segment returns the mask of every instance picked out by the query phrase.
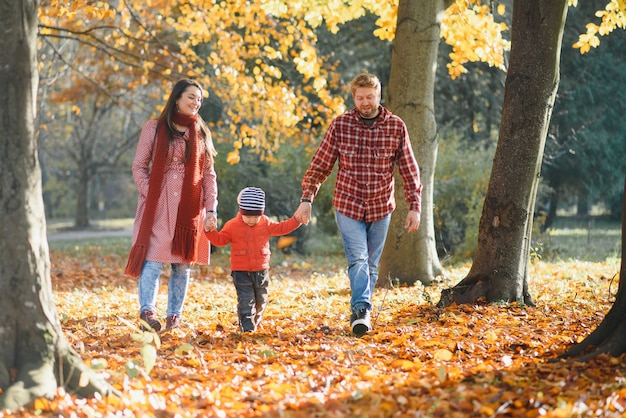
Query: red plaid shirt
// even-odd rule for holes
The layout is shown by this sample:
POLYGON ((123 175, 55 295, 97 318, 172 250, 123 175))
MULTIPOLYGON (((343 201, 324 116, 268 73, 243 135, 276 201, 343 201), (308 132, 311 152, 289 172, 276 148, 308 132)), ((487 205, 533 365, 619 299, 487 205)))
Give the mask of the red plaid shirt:
POLYGON ((369 127, 363 122, 355 108, 334 119, 313 158, 302 180, 303 198, 313 200, 321 185, 330 174, 338 159, 338 167, 333 204, 340 213, 353 219, 371 222, 379 220, 391 213, 395 208, 396 204, 394 196, 394 166, 397 165, 403 181, 405 198, 411 210, 421 211, 421 186, 419 169, 413 153, 405 123, 383 106, 379 106, 380 113, 375 123, 369 127))

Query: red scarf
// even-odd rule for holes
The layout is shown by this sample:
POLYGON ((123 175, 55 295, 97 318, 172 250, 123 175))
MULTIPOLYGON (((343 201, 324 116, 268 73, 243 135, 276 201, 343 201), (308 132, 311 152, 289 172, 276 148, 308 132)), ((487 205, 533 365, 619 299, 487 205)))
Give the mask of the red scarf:
MULTIPOLYGON (((188 127, 188 145, 191 151, 189 159, 185 163, 185 173, 181 193, 174 236, 172 243, 172 254, 180 255, 185 263, 191 263, 197 261, 198 247, 198 241, 202 232, 200 227, 201 213, 199 209, 202 190, 202 176, 205 158, 196 128, 197 116, 186 116, 176 112, 173 119, 175 124, 188 127)), ((167 156, 169 148, 170 131, 166 124, 164 118, 158 122, 155 155, 154 153, 147 198, 137 238, 130 252, 124 274, 134 277, 139 277, 146 257, 162 183, 164 175, 167 156)))

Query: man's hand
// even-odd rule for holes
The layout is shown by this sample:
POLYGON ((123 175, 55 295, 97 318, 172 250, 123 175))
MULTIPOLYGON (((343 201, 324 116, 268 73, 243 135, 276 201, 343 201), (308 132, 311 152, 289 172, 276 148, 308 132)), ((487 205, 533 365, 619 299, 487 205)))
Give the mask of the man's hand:
POLYGON ((310 222, 311 218, 311 212, 312 204, 309 202, 301 202, 299 206, 294 214, 294 217, 302 224, 306 225, 310 222))
POLYGON ((407 215, 404 227, 407 231, 409 233, 415 232, 419 227, 420 223, 420 217, 421 215, 419 211, 410 210, 407 215))

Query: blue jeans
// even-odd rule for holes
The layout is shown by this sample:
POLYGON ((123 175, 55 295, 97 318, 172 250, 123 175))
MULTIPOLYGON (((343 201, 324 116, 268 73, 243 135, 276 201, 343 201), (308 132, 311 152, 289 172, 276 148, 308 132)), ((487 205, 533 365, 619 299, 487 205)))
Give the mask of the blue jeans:
MULTIPOLYGON (((156 311, 156 302, 159 289, 160 277, 163 267, 163 262, 145 261, 139 278, 138 289, 139 296, 140 312, 148 310, 156 311)), ((176 315, 181 318, 183 304, 186 296, 190 275, 190 265, 173 263, 171 266, 171 276, 168 283, 168 304, 166 314, 168 316, 176 315)))
POLYGON ((348 275, 352 294, 350 303, 352 312, 356 313, 360 309, 372 310, 371 300, 378 276, 378 267, 384 246, 391 218, 391 214, 380 220, 373 222, 360 221, 348 217, 336 211, 336 221, 342 237, 345 255, 348 262, 348 275))

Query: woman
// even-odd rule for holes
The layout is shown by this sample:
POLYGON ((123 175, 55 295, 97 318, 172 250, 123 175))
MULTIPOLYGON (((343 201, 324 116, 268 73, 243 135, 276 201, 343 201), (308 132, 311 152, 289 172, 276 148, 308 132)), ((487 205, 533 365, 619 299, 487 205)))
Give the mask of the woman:
POLYGON ((132 168, 133 176, 139 192, 138 204, 133 231, 133 243, 125 271, 127 275, 138 278, 138 288, 141 319, 157 332, 161 329, 161 322, 157 319, 156 306, 160 276, 164 263, 171 263, 171 273, 168 286, 168 302, 166 314, 166 330, 178 327, 187 290, 191 263, 208 264, 210 255, 208 242, 204 236, 203 229, 212 230, 216 229, 217 185, 214 164, 215 149, 212 142, 210 131, 198 113, 202 100, 202 89, 197 82, 184 79, 175 85, 159 118, 147 121, 142 130, 132 168))

